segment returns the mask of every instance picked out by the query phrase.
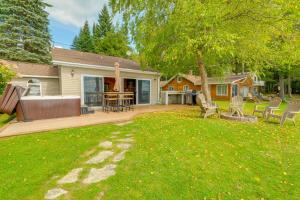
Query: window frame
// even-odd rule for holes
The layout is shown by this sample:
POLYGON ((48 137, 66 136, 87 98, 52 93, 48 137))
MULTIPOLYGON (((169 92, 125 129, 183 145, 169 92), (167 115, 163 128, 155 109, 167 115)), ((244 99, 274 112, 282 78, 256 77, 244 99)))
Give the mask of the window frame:
POLYGON ((189 91, 190 90, 189 85, 184 85, 183 87, 183 91, 189 91))
POLYGON ((181 83, 183 79, 181 76, 177 76, 176 80, 177 80, 178 83, 181 83))
POLYGON ((35 78, 31 78, 33 79, 29 79, 27 82, 27 87, 30 89, 30 85, 31 86, 39 86, 39 91, 40 95, 32 95, 30 94, 30 90, 29 91, 29 96, 42 96, 42 84, 40 80, 35 78), (34 83, 29 83, 31 81, 34 83))
POLYGON ((174 87, 172 86, 168 86, 168 91, 174 91, 174 87), (173 89, 170 89, 171 88, 173 89))
POLYGON ((220 85, 216 85, 216 95, 219 96, 228 96, 228 85, 226 84, 218 84, 220 85), (219 93, 219 89, 221 86, 221 93, 219 93), (227 88, 226 89, 226 90, 223 89, 227 88))

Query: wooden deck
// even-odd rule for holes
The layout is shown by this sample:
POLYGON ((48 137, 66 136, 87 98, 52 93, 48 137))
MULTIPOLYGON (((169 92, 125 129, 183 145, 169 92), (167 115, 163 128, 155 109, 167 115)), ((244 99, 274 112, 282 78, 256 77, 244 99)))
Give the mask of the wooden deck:
POLYGON ((96 111, 94 114, 84 115, 76 117, 61 118, 53 119, 41 120, 29 122, 25 122, 11 123, 4 128, 0 133, 0 138, 27 134, 39 132, 43 132, 47 131, 60 129, 77 127, 109 123, 119 123, 128 121, 132 120, 136 116, 144 113, 166 111, 171 110, 175 110, 187 108, 192 108, 184 105, 154 105, 152 106, 137 106, 134 111, 125 112, 117 113, 112 112, 108 113, 105 113, 101 111, 96 111))

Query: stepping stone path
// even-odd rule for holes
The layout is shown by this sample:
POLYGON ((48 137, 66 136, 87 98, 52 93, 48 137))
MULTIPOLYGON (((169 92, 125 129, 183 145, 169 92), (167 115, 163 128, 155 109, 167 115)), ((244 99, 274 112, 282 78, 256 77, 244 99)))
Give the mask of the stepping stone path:
POLYGON ((110 151, 103 151, 99 153, 97 153, 99 154, 95 156, 86 162, 86 164, 97 164, 101 163, 114 154, 114 152, 110 151))
POLYGON ((90 184, 99 182, 103 180, 105 180, 110 177, 114 175, 115 175, 116 172, 115 171, 116 165, 110 164, 111 165, 107 165, 100 169, 92 168, 90 171, 89 175, 83 181, 84 184, 90 184))
POLYGON ((118 162, 124 159, 125 157, 125 155, 128 150, 125 150, 115 156, 113 159, 113 162, 118 162))
POLYGON ((117 144, 117 147, 123 150, 126 150, 130 148, 131 146, 131 144, 127 143, 119 143, 121 144, 117 144))
POLYGON ((126 138, 124 139, 120 139, 117 141, 124 142, 134 142, 134 139, 132 138, 126 138))
POLYGON ((99 147, 103 148, 108 149, 112 148, 113 144, 112 146, 112 142, 109 141, 105 141, 101 143, 100 142, 99 147))
MULTIPOLYGON (((101 151, 96 155, 84 163, 86 164, 98 164, 102 163, 114 155, 111 162, 107 164, 101 168, 91 168, 88 174, 82 181, 82 183, 87 185, 100 182, 107 179, 112 176, 116 174, 115 170, 117 166, 116 163, 119 162, 125 158, 125 155, 129 148, 132 146, 131 143, 134 142, 134 138, 131 138, 132 134, 127 134, 125 138, 116 140, 121 143, 115 145, 110 141, 103 141, 99 143, 98 148, 96 147, 88 152, 84 154, 84 157, 90 156, 95 152, 99 150, 99 147, 103 149, 112 149, 114 146, 122 150, 121 152, 115 155, 113 150, 109 150, 101 151)), ((61 186, 65 184, 69 184, 74 183, 74 184, 79 181, 80 174, 85 168, 77 168, 72 170, 67 174, 63 177, 57 181, 57 184, 61 186)), ((48 200, 56 199, 63 195, 67 194, 68 191, 58 187, 48 190, 44 198, 48 200)), ((113 132, 111 138, 117 138, 120 132, 113 132)), ((105 193, 101 192, 97 199, 102 199, 105 193)), ((131 123, 130 121, 125 123, 131 123)))
POLYGON ((48 191, 45 196, 45 199, 50 200, 55 199, 63 195, 68 193, 69 192, 60 188, 55 188, 53 189, 48 191))
POLYGON ((74 183, 78 181, 79 174, 82 172, 83 168, 76 168, 78 169, 74 169, 68 173, 68 174, 58 181, 58 184, 61 184, 74 183))

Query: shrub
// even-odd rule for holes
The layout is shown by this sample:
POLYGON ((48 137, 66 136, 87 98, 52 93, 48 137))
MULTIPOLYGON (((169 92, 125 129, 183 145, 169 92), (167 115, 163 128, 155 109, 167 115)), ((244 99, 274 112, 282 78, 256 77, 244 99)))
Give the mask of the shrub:
POLYGON ((7 84, 15 75, 15 72, 11 70, 10 66, 9 65, 9 64, 4 61, 0 60, 0 95, 1 95, 7 84))

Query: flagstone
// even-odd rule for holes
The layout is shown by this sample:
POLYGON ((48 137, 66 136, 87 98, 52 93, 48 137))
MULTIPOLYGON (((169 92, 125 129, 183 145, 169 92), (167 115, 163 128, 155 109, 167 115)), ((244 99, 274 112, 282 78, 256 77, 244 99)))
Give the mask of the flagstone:
POLYGON ((58 179, 58 184, 61 184, 74 183, 78 181, 79 174, 82 172, 83 168, 76 168, 78 169, 74 169, 71 171, 65 176, 59 180, 58 179))
POLYGON ((114 154, 114 152, 112 151, 102 151, 100 152, 95 156, 91 158, 91 159, 86 162, 88 164, 97 164, 101 163, 114 154))
POLYGON ((125 150, 130 148, 131 146, 131 144, 127 143, 121 143, 117 144, 117 147, 121 149, 125 149, 125 150))
POLYGON ((100 142, 99 147, 107 149, 112 148, 112 142, 110 141, 105 141, 101 143, 100 142))
POLYGON ((116 166, 117 165, 109 164, 111 165, 107 165, 102 168, 98 169, 94 168, 91 169, 88 175, 83 181, 84 184, 88 184, 97 183, 101 181, 105 180, 112 176, 116 174, 115 170, 116 166))
POLYGON ((124 142, 134 142, 134 139, 132 138, 123 138, 125 139, 120 139, 117 141, 124 142))
POLYGON ((128 150, 125 150, 123 151, 115 156, 114 155, 113 162, 118 162, 124 159, 125 157, 125 155, 128 150))
POLYGON ((68 193, 69 192, 60 188, 53 188, 55 189, 48 190, 48 191, 45 196, 45 199, 50 200, 55 199, 63 195, 68 193))

